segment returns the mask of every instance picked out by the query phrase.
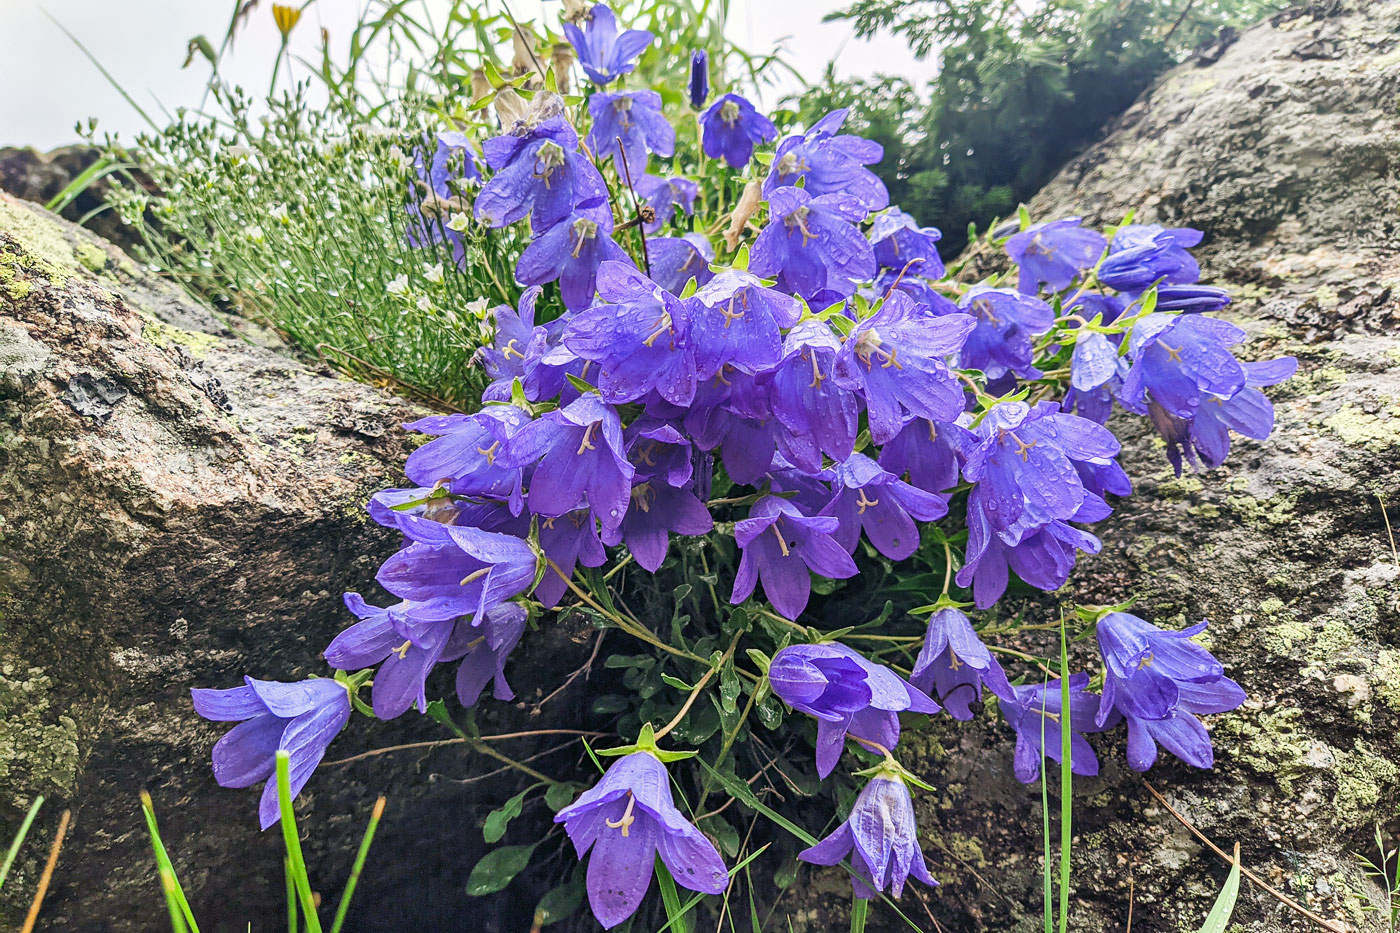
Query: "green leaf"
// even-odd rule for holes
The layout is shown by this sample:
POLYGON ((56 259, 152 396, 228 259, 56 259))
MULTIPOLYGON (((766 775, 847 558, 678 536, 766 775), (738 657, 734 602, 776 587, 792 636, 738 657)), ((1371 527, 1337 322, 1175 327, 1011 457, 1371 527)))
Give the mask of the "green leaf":
POLYGON ((575 375, 566 373, 566 378, 573 387, 582 393, 597 393, 596 387, 575 375))
POLYGON ((560 782, 549 786, 545 794, 545 802, 550 809, 557 812, 572 802, 577 793, 577 788, 572 784, 560 782))
POLYGON ((581 904, 585 893, 584 872, 576 870, 568 882, 552 889, 543 896, 535 908, 534 919, 536 927, 544 927, 571 916, 581 904))
POLYGON ((670 926, 680 933, 689 933, 691 927, 686 918, 689 908, 682 908, 678 892, 673 878, 658 853, 654 858, 654 866, 663 903, 670 926))
POLYGON ((662 673, 661 678, 664 683, 680 691, 688 693, 693 690, 693 686, 669 674, 662 673))
POLYGON ((504 835, 510 821, 521 814, 525 797, 535 787, 533 786, 524 790, 507 800, 501 807, 490 812, 483 823, 483 837, 488 844, 493 844, 499 841, 504 835))
POLYGON ((1203 925, 1200 929, 1200 933, 1224 933, 1229 922, 1237 899, 1240 883, 1240 871, 1239 848, 1237 844, 1234 853, 1234 862, 1226 881, 1203 925))
POLYGON ((737 701, 741 687, 740 680, 731 658, 727 660, 721 670, 720 685, 721 709, 723 713, 731 714, 737 712, 737 701))
POLYGON ((472 896, 482 896, 503 890, 517 875, 527 867, 537 844, 500 847, 490 852, 475 864, 467 881, 467 893, 472 896))
POLYGON ((216 52, 207 38, 201 34, 190 39, 187 44, 186 57, 181 66, 182 70, 189 67, 197 53, 209 63, 217 68, 218 62, 216 52))
POLYGON ((1018 207, 1017 211, 1020 229, 1024 231, 1031 225, 1031 217, 1027 207, 1023 202, 1018 207))

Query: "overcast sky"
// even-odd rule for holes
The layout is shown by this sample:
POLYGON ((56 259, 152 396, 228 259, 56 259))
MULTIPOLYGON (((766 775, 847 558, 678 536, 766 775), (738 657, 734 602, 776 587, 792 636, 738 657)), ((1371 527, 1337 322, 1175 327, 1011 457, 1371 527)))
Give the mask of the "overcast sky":
MULTIPOLYGON (((74 122, 97 116, 100 128, 131 137, 144 122, 45 13, 67 27, 157 122, 164 122, 160 108, 197 107, 209 69, 197 63, 182 71, 187 40, 202 33, 217 47, 227 23, 232 0, 3 0, 5 26, 0 31, 0 145, 32 145, 43 150, 75 140, 74 122)), ((843 5, 839 0, 731 0, 730 38, 749 51, 762 52, 784 43, 790 59, 804 75, 815 79, 833 57, 842 76, 865 76, 879 71, 906 74, 921 80, 931 75, 932 64, 916 62, 900 41, 883 36, 869 43, 854 39, 849 23, 821 23, 822 15, 843 5)), ((229 74, 234 81, 262 92, 279 44, 269 0, 263 0, 238 38, 229 74)), ((319 42, 317 26, 329 30, 333 48, 342 48, 365 0, 315 0, 293 38, 293 49, 314 56, 319 42)), ((544 16, 557 23, 559 3, 540 0, 511 0, 511 8, 520 20, 544 16)), ((798 85, 789 77, 765 97, 770 105, 798 85)), ((426 0, 431 5, 445 6, 447 0, 426 0)))

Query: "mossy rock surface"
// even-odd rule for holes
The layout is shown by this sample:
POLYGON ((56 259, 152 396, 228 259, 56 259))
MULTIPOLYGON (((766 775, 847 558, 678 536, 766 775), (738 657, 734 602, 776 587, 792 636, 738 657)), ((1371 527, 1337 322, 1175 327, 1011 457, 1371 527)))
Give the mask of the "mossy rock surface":
MULTIPOLYGON (((1382 912, 1363 912, 1363 897, 1385 901, 1357 864, 1356 852, 1374 857, 1374 829, 1399 830, 1400 576, 1379 502, 1400 525, 1400 4, 1343 2, 1299 7, 1247 31, 1214 64, 1185 63, 1162 79, 1029 204, 1034 219, 1079 215, 1092 225, 1117 223, 1131 209, 1140 221, 1201 228, 1203 281, 1227 286, 1237 299, 1224 316, 1248 330, 1245 359, 1297 355, 1300 375, 1269 391, 1276 409, 1276 430, 1266 442, 1237 438, 1226 467, 1176 479, 1143 418, 1114 421, 1136 489, 1099 528, 1104 553, 1083 561, 1062 593, 1024 606, 1031 622, 1052 621, 1067 602, 1110 603, 1135 595, 1140 614, 1172 627, 1209 619, 1209 643, 1250 696, 1243 710, 1206 719, 1215 739, 1216 768, 1202 773, 1166 754, 1147 777, 1193 824, 1227 850, 1238 840, 1246 864, 1297 902, 1353 931, 1385 930, 1382 912)), ((905 763, 940 789, 916 799, 932 873, 944 883, 922 900, 944 930, 1032 931, 1043 928, 1040 788, 1020 786, 1011 775, 1013 734, 986 714, 966 726, 940 718, 906 739, 905 763)), ((1160 805, 1126 764, 1122 731, 1093 739, 1103 764, 1099 778, 1075 781, 1075 836, 1070 928, 1078 933, 1122 931, 1132 904, 1134 932, 1198 931, 1228 870, 1160 805)), ((798 932, 845 928, 850 893, 833 871, 801 889, 789 915, 798 932)), ((1307 920, 1246 882, 1230 929, 1241 933, 1316 930, 1307 920)), ((868 930, 909 929, 892 912, 876 904, 868 930)), ((900 906, 921 928, 932 929, 920 900, 906 892, 900 906)), ((1059 646, 1027 638, 1022 647, 1048 656, 1059 646)), ((1058 783, 1051 779, 1051 808, 1058 814, 1058 783)), ((1083 643, 1079 664, 1098 663, 1083 643)))

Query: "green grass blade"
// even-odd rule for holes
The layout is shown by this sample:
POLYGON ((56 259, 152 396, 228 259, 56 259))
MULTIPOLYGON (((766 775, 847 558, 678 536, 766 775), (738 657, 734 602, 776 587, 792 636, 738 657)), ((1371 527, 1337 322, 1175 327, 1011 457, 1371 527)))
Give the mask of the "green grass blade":
POLYGON ((851 933, 864 933, 868 917, 869 907, 869 900, 857 896, 853 896, 850 927, 851 933))
POLYGON ((347 916, 351 900, 366 861, 378 825, 384 813, 386 799, 382 795, 376 801, 367 827, 338 906, 330 933, 339 933, 347 916))
POLYGON ((306 923, 307 933, 322 933, 322 928, 317 914, 299 838, 292 802, 289 774, 289 755, 280 749, 276 756, 276 777, 281 826, 286 852, 306 923))
MULTIPOLYGON (((767 843, 751 854, 733 868, 730 873, 732 875, 742 870, 746 870, 749 864, 769 847, 772 843, 767 843)), ((701 893, 696 893, 679 909, 678 916, 683 917, 708 895, 701 893)), ((676 918, 672 917, 662 926, 658 929, 656 933, 667 933, 675 922, 676 918)))
POLYGON ((0 888, 2 888, 21 847, 44 801, 43 795, 36 797, 24 819, 12 842, 0 867, 0 888))
POLYGON ((293 878, 289 859, 284 856, 284 877, 286 893, 288 928, 289 933, 298 933, 299 926, 296 888, 293 878))
POLYGON ((1069 884, 1071 865, 1072 829, 1072 774, 1070 692, 1067 652, 1067 639, 1063 613, 1061 613, 1060 628, 1060 651, 1061 657, 1060 672, 1061 714, 1060 719, 1061 761, 1060 812, 1059 933, 1068 933, 1069 884))
POLYGON ((140 796, 143 812, 151 839, 159 876, 171 915, 172 929, 177 933, 199 933, 199 929, 159 833, 152 800, 147 792, 142 791, 140 796))
POLYGON ((107 157, 101 157, 73 179, 45 205, 45 209, 59 213, 95 182, 112 173, 135 167, 133 163, 118 163, 107 157))
POLYGON ((655 857, 655 871, 662 900, 668 919, 668 927, 673 927, 679 933, 689 933, 690 926, 685 916, 674 880, 658 853, 655 857))
POLYGON ((1240 854, 1239 845, 1235 844, 1233 865, 1225 883, 1203 925, 1200 929, 1200 933, 1224 933, 1229 922, 1236 902, 1240 885, 1240 854))
POLYGON ((1044 753, 1046 731, 1045 727, 1047 707, 1045 691, 1048 687, 1048 675, 1042 685, 1041 731, 1042 749, 1040 776, 1042 804, 1044 855, 1043 872, 1043 896, 1044 914, 1043 923, 1044 933, 1054 933, 1053 896, 1051 873, 1052 854, 1048 802, 1048 765, 1044 753))
POLYGON ((115 90, 121 95, 157 134, 161 133, 161 128, 125 89, 82 42, 56 18, 46 10, 41 8, 41 12, 53 22, 74 44, 115 90))

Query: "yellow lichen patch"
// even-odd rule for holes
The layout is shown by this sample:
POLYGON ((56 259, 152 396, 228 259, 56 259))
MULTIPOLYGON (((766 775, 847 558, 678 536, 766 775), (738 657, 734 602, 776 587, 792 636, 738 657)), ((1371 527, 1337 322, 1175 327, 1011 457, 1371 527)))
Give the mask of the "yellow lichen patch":
POLYGON ((1400 443, 1400 424, 1393 418, 1367 413, 1352 405, 1342 405, 1334 414, 1323 421, 1323 425, 1332 431, 1348 444, 1367 447, 1375 451, 1382 451, 1400 443))
POLYGON ((177 344, 184 347, 190 355, 198 359, 204 358, 210 350, 219 343, 219 339, 213 335, 197 332, 185 331, 143 314, 142 335, 147 342, 167 350, 177 344))

